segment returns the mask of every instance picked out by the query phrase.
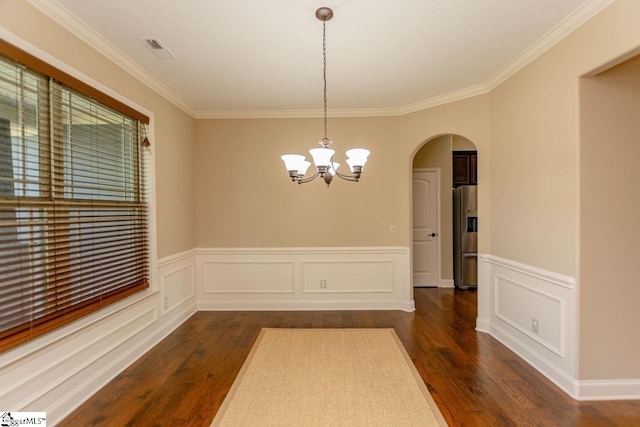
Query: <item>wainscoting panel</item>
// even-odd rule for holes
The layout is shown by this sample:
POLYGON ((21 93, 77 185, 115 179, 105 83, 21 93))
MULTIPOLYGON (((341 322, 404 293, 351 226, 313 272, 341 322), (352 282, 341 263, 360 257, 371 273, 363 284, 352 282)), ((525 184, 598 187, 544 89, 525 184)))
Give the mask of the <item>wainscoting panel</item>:
POLYGON ((195 266, 193 260, 180 260, 177 265, 165 266, 160 269, 160 287, 162 295, 163 314, 185 304, 190 304, 195 305, 195 266))
POLYGON ((577 399, 578 389, 576 358, 576 298, 575 279, 490 255, 481 255, 479 268, 478 329, 485 330, 528 362, 573 397, 577 399))
POLYGON ((409 250, 405 247, 371 247, 341 248, 205 248, 197 249, 196 264, 196 288, 198 308, 202 310, 318 310, 341 309, 396 309, 412 311, 414 306, 410 283, 409 250))
POLYGON ((495 275, 495 316, 502 321, 544 346, 560 357, 565 357, 565 342, 561 339, 566 333, 566 322, 564 316, 564 301, 552 295, 547 294, 526 284, 520 283, 500 275, 495 275), (538 326, 534 332, 533 322, 538 326))
POLYGON ((302 293, 375 293, 380 292, 393 293, 393 261, 336 261, 332 262, 320 261, 303 261, 301 265, 302 269, 302 293))
POLYGON ((104 385, 170 333, 196 311, 194 275, 194 252, 186 252, 159 261, 151 277, 157 277, 157 284, 152 281, 150 289, 132 296, 23 345, 0 354, 0 401, 4 409, 15 411, 43 411, 47 413, 48 424, 55 425, 104 385), (165 297, 169 301, 168 308, 163 311, 165 297))
POLYGON ((274 261, 257 262, 253 261, 204 261, 201 266, 203 275, 203 294, 245 294, 249 293, 260 294, 282 293, 289 294, 294 293, 294 263, 290 262, 274 261))

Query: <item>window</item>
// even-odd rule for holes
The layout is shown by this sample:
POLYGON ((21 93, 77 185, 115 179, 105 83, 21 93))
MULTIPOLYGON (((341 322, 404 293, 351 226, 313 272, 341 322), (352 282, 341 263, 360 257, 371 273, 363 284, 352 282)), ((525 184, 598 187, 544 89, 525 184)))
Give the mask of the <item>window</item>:
POLYGON ((148 210, 145 188, 145 152, 142 141, 147 117, 2 41, 0 45, 0 178, 0 351, 13 347, 52 330, 148 287, 148 210))

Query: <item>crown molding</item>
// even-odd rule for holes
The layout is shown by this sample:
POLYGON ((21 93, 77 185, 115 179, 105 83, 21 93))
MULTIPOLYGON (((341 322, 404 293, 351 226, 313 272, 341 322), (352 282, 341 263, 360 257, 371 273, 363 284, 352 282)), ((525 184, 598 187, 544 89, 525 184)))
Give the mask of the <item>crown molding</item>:
MULTIPOLYGON (((215 110, 201 111, 197 112, 194 118, 199 119, 253 119, 258 118, 262 119, 283 118, 319 118, 323 117, 324 109, 300 109, 298 110, 215 110)), ((399 110, 395 108, 365 108, 361 109, 332 109, 327 112, 327 116, 335 118, 360 117, 384 117, 400 115, 399 110)))
POLYGON ((31 4, 52 19, 76 36, 105 56, 111 61, 119 66, 134 77, 142 82, 154 91, 191 116, 195 118, 196 110, 162 83, 138 65, 123 53, 79 19, 70 13, 55 0, 27 0, 31 4))
MULTIPOLYGON (((292 110, 203 110, 196 113, 195 119, 261 119, 284 118, 310 118, 323 117, 323 109, 294 109, 292 110)), ((329 117, 338 117, 338 110, 333 110, 327 113, 329 117)))
MULTIPOLYGON (((384 108, 338 109, 333 109, 328 112, 328 117, 380 117, 401 116, 452 102, 487 93, 488 91, 485 85, 478 85, 468 88, 459 90, 400 107, 384 108)), ((194 118, 199 119, 242 119, 261 118, 265 119, 272 118, 312 118, 323 117, 324 111, 320 109, 305 110, 301 109, 299 110, 217 110, 201 111, 197 112, 194 118)))
POLYGON ((441 105, 488 93, 487 85, 481 84, 480 84, 451 92, 414 103, 398 108, 396 115, 405 115, 441 105))
POLYGON ((552 47, 615 1, 616 0, 591 0, 586 2, 545 34, 532 45, 493 76, 485 83, 488 92, 494 89, 552 47))
MULTIPOLYGON (((314 118, 323 116, 323 110, 316 109, 298 110, 197 110, 112 45, 84 23, 71 14, 54 0, 27 0, 34 6, 146 85, 195 119, 239 119, 262 118, 314 118)), ((490 92, 561 40, 616 0, 589 0, 582 5, 484 83, 403 106, 386 108, 338 109, 329 111, 329 117, 370 117, 399 116, 408 114, 490 92)))

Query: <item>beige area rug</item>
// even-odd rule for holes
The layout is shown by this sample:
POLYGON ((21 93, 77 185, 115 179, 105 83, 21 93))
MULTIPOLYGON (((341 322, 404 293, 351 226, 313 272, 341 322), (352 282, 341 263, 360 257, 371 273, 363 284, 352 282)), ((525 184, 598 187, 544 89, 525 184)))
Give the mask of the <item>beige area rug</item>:
POLYGON ((216 426, 442 426, 447 425, 416 369, 393 329, 263 329, 260 334, 223 404, 211 425, 216 426))

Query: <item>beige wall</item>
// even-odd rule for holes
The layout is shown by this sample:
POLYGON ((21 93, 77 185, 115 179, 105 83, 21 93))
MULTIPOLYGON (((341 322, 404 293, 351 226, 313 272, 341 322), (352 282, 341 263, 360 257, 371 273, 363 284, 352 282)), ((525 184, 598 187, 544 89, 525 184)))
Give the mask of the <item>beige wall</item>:
POLYGON ((565 69, 554 69, 563 61, 561 53, 553 52, 545 55, 491 93, 491 175, 489 180, 492 213, 491 224, 492 255, 576 277, 577 227, 577 156, 578 152, 577 115, 577 91, 576 76, 565 69))
POLYGON ((441 279, 445 279, 453 280, 453 223, 452 218, 453 214, 452 209, 452 145, 453 135, 444 135, 435 138, 425 143, 416 154, 413 161, 413 168, 436 168, 440 169, 440 231, 439 241, 441 246, 441 279))
POLYGON ((334 142, 337 162, 341 163, 340 172, 348 171, 343 152, 349 148, 364 147, 372 151, 361 181, 356 183, 335 179, 329 189, 320 178, 302 185, 291 182, 280 156, 286 153, 308 154, 308 149, 319 147, 317 142, 322 136, 322 118, 310 119, 198 120, 196 124, 196 212, 197 246, 202 247, 262 247, 387 246, 406 245, 408 229, 406 180, 399 166, 403 163, 402 151, 394 149, 400 142, 397 137, 397 120, 388 118, 362 119, 329 119, 328 135, 334 142), (390 223, 396 226, 396 234, 388 234, 390 223))
POLYGON ((157 210, 157 256, 162 257, 194 248, 194 232, 192 216, 194 202, 192 165, 193 161, 193 119, 106 58, 22 0, 1 0, 0 5, 0 26, 93 80, 153 113, 155 129, 151 147, 155 154, 156 185, 155 192, 157 210))
POLYGON ((452 146, 452 151, 476 151, 476 146, 472 142, 465 138, 458 135, 453 135, 452 146))
POLYGON ((640 190, 638 170, 640 156, 640 56, 595 78, 582 80, 580 86, 581 103, 580 198, 580 266, 581 288, 579 303, 580 311, 580 346, 582 379, 613 378, 640 378, 640 341, 638 337, 640 290, 640 275, 637 270, 640 236, 640 226, 638 216, 640 209, 640 190))
POLYGON ((633 0, 617 0, 613 4, 497 88, 491 92, 491 175, 489 183, 491 188, 491 231, 492 254, 574 277, 577 277, 578 241, 578 162, 579 140, 578 124, 579 112, 578 77, 640 46, 640 34, 637 30, 637 23, 640 16, 640 2, 633 0))
POLYGON ((367 147, 372 153, 360 183, 352 183, 336 179, 328 189, 320 180, 300 185, 291 183, 279 155, 292 152, 308 155, 308 149, 316 147, 322 135, 322 119, 259 119, 197 120, 195 126, 196 151, 195 176, 196 195, 196 243, 198 247, 248 247, 411 246, 411 173, 413 156, 424 141, 443 133, 462 133, 487 142, 487 97, 481 96, 407 116, 367 118, 329 118, 328 135, 333 141, 338 161, 344 163, 344 150, 355 147, 367 147), (389 225, 396 225, 396 234, 389 234, 389 225))
MULTIPOLYGON (((490 175, 491 225, 491 254, 578 278, 578 379, 625 378, 638 378, 640 374, 637 362, 640 358, 640 349, 637 338, 637 318, 628 302, 631 294, 619 291, 622 284, 613 285, 613 293, 605 292, 601 286, 612 286, 610 278, 623 277, 627 272, 614 274, 607 264, 587 266, 578 262, 580 252, 586 250, 588 256, 593 257, 591 230, 584 227, 580 236, 580 220, 605 228, 618 227, 609 221, 611 214, 605 214, 605 208, 598 209, 602 216, 590 216, 584 209, 590 201, 580 202, 580 189, 590 184, 586 174, 595 173, 596 159, 601 157, 604 162, 611 156, 600 140, 598 145, 580 140, 579 77, 635 50, 640 46, 640 35, 637 25, 640 20, 640 2, 633 0, 617 0, 605 10, 571 34, 507 81, 491 92, 491 171, 490 175), (581 168, 589 161, 590 168, 579 173, 579 156, 583 149, 585 158, 581 168)), ((620 181, 608 191, 617 192, 620 181)))

